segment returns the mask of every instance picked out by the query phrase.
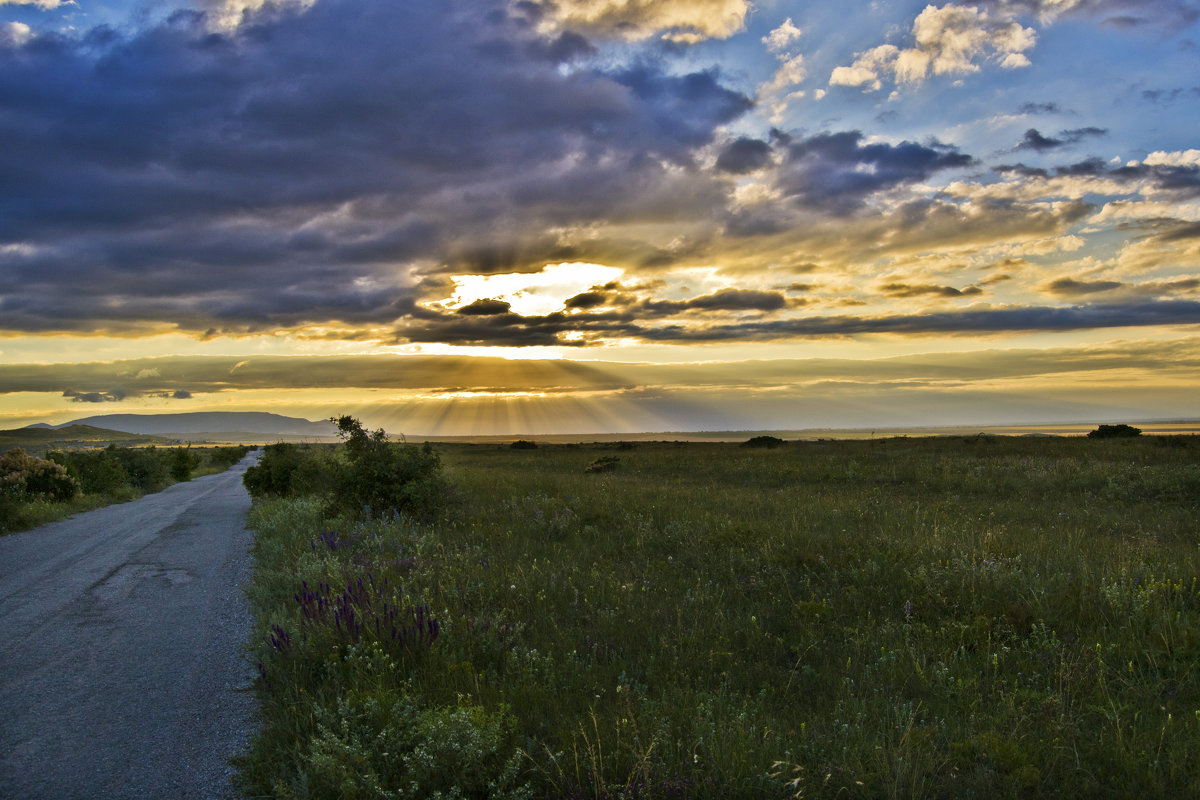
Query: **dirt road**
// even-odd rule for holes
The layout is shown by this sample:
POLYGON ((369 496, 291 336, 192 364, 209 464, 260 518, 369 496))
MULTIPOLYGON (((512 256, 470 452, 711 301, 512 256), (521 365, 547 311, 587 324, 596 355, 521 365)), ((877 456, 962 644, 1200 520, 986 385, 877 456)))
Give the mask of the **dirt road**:
POLYGON ((241 585, 249 577, 251 536, 243 524, 250 502, 240 478, 256 456, 252 455, 226 472, 175 485, 163 492, 0 539, 0 797, 31 800, 233 798, 228 760, 245 746, 253 722, 252 671, 242 651, 251 625, 241 585))

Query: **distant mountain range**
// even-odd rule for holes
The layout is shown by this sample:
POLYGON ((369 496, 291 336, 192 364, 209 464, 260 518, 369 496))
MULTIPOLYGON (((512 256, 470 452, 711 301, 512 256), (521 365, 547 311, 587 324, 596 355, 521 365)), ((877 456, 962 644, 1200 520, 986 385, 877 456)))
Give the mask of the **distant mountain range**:
POLYGON ((336 427, 329 421, 314 422, 309 420, 264 412, 193 412, 165 414, 115 414, 91 416, 56 425, 39 424, 28 427, 39 428, 60 429, 75 425, 83 425, 136 434, 161 436, 166 435, 212 433, 237 433, 288 436, 336 436, 336 427))

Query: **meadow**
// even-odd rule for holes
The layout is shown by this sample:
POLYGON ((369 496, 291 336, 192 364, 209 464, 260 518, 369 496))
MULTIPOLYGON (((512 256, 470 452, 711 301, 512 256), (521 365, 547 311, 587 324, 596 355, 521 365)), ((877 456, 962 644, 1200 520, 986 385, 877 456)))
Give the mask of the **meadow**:
POLYGON ((961 437, 798 442, 762 449, 716 442, 529 446, 441 445, 424 466, 438 472, 441 502, 409 505, 406 514, 330 505, 339 451, 289 446, 287 473, 308 476, 286 491, 256 491, 255 644, 264 725, 238 770, 248 795, 287 798, 412 798, 1167 797, 1200 793, 1200 439, 1144 436, 1132 439, 961 437))

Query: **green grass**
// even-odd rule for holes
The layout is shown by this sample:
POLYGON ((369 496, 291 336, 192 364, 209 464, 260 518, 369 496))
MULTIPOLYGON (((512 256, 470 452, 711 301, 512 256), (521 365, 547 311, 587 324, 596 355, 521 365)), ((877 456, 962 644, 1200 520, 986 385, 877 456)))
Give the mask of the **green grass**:
POLYGON ((440 521, 422 527, 402 519, 355 524, 320 519, 320 502, 300 499, 256 504, 256 578, 251 594, 260 625, 264 730, 239 768, 250 792, 281 797, 774 797, 1062 797, 1193 796, 1200 785, 1200 441, 1190 438, 1118 440, 971 438, 797 443, 766 451, 723 444, 549 447, 445 446, 438 448, 459 501, 440 521), (324 584, 331 599, 362 578, 368 587, 343 604, 368 623, 357 635, 338 628, 332 617, 306 618, 295 594, 324 584), (440 625, 437 637, 388 638, 388 618, 409 626, 423 605, 440 625), (614 470, 588 474, 587 467, 607 455, 619 458, 614 470))

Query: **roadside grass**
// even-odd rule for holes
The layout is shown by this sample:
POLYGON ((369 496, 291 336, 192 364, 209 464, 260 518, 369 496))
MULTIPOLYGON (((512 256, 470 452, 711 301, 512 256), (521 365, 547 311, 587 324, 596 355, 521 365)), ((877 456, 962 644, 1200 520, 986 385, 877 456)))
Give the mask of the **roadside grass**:
MULTIPOLYGON (((131 501, 147 494, 158 492, 177 482, 225 471, 253 448, 242 446, 181 448, 165 447, 133 448, 110 446, 106 448, 48 452, 45 459, 29 458, 35 467, 52 468, 70 485, 65 488, 55 485, 55 491, 46 491, 19 470, 7 471, 0 463, 0 535, 30 529, 104 506, 131 501)), ((0 459, 8 459, 21 450, 11 450, 0 459)))
POLYGON ((1200 790, 1200 442, 1187 436, 1110 440, 970 437, 807 442, 762 450, 707 443, 536 447, 442 446, 437 449, 458 501, 433 523, 419 524, 400 516, 356 522, 322 517, 323 502, 309 498, 257 502, 254 586, 263 729, 238 769, 250 794, 279 797, 506 797, 567 798, 1196 796, 1200 790))

